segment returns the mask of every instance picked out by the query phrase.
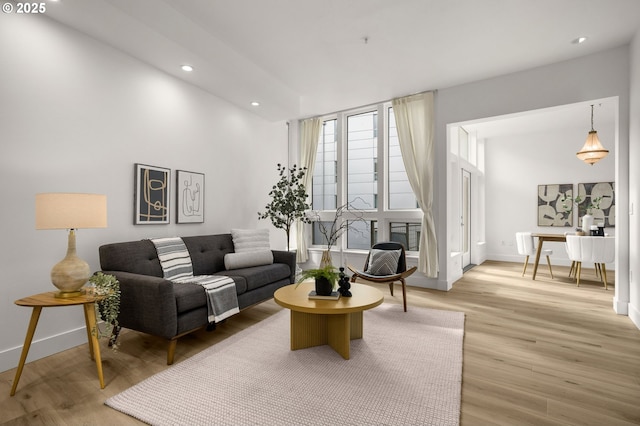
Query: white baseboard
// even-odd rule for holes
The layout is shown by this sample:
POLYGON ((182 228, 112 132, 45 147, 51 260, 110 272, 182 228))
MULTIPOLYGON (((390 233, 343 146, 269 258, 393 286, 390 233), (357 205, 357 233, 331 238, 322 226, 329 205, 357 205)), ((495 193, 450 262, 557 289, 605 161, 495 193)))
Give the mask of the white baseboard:
MULTIPOLYGON (((85 327, 82 327, 62 333, 32 341, 27 358, 26 363, 34 361, 74 347, 82 344, 87 343, 87 335, 85 327)), ((18 367, 18 365, 23 346, 23 344, 0 352, 0 373, 18 367)), ((25 365, 26 370, 29 365, 25 365)), ((25 335, 27 330, 24 328, 25 335)))
POLYGON ((640 328, 640 310, 636 307, 629 303, 628 305, 627 303, 628 309, 628 315, 631 320, 636 326, 639 330, 640 328))

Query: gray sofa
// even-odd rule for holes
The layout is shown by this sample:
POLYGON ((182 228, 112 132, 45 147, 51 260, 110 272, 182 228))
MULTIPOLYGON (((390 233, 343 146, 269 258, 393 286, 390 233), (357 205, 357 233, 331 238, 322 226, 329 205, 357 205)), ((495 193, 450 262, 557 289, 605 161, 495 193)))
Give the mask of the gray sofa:
MULTIPOLYGON (((149 239, 103 245, 99 248, 100 264, 103 273, 113 275, 120 281, 121 299, 119 326, 170 339, 166 363, 173 364, 177 339, 189 333, 208 326, 207 296, 203 288, 196 284, 175 284, 163 278, 163 273, 154 244, 149 239)), ((183 237, 184 242, 190 254, 194 275, 225 275, 231 277, 236 285, 239 308, 243 309, 272 298, 275 290, 295 281, 295 253, 284 251, 272 251, 274 260, 273 264, 230 270, 225 270, 224 255, 235 251, 231 234, 216 235, 183 237)))

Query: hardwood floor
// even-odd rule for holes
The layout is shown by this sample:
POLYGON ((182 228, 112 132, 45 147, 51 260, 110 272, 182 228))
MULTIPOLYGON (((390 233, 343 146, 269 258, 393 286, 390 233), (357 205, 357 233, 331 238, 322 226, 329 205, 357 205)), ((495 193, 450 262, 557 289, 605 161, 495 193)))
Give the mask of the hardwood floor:
MULTIPOLYGON (((554 266, 554 280, 542 269, 535 280, 521 276, 521 263, 487 262, 472 269, 448 292, 408 288, 408 309, 417 306, 466 312, 461 415, 461 425, 640 425, 640 332, 628 317, 616 315, 612 308, 613 288, 606 292, 591 270, 583 270, 580 288, 567 278, 568 268, 554 266)), ((140 424, 140 422, 103 405, 105 399, 166 368, 166 340, 126 330, 121 336, 121 348, 116 354, 103 347, 103 364, 106 388, 100 391, 94 364, 90 361, 86 344, 26 365, 15 396, 8 396, 16 369, 0 373, 0 421, 4 424, 50 424, 87 425, 140 424)), ((176 363, 281 310, 272 300, 240 313, 210 333, 203 331, 180 339, 176 352, 176 363)), ((397 287, 393 299, 386 286, 380 286, 388 303, 401 303, 401 292, 397 287)))

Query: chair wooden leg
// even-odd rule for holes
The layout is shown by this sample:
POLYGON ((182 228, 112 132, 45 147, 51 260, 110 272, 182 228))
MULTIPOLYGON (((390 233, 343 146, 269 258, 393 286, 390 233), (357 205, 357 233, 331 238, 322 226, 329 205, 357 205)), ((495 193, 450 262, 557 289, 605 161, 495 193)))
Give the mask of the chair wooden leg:
POLYGON ((601 277, 604 283, 604 287, 606 291, 607 289, 607 280, 606 271, 606 267, 604 263, 602 263, 601 265, 600 263, 601 269, 601 277))
POLYGON ((571 275, 575 273, 575 266, 576 262, 574 261, 572 261, 570 268, 570 270, 568 276, 570 278, 573 276, 571 275))
POLYGON ((406 284, 404 279, 401 279, 402 290, 403 298, 403 304, 404 312, 407 312, 406 292, 406 284))
POLYGON ((389 287, 391 296, 395 295, 394 294, 393 284, 394 284, 392 281, 390 284, 389 282, 389 287))
POLYGON ((581 271, 581 262, 577 262, 576 271, 576 277, 577 287, 579 287, 581 271))
POLYGON ((526 271, 528 265, 529 255, 527 255, 525 261, 524 260, 524 265, 522 275, 523 276, 525 275, 526 271))
POLYGON ((601 279, 601 280, 603 279, 602 274, 602 272, 600 264, 596 263, 595 262, 594 266, 596 274, 596 277, 601 279))
POLYGON ((550 272, 551 278, 554 279, 550 261, 550 257, 548 255, 547 257, 547 261, 550 272))

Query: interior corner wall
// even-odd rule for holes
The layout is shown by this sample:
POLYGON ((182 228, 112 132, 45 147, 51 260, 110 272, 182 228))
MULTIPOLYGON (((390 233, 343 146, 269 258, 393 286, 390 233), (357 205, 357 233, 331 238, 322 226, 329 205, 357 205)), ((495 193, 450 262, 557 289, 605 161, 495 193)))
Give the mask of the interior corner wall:
MULTIPOLYGON (((36 231, 34 215, 35 194, 42 192, 85 192, 106 194, 108 203, 108 229, 80 229, 77 234, 78 253, 94 271, 99 269, 98 247, 105 243, 155 237, 226 233, 232 228, 253 227, 271 228, 271 243, 274 248, 285 248, 284 233, 271 227, 269 221, 258 221, 258 213, 268 201, 268 193, 277 178, 276 163, 287 163, 287 131, 285 122, 269 122, 143 63, 123 53, 43 16, 10 14, 2 16, 0 28, 0 120, 1 137, 0 174, 1 187, 0 220, 3 242, 0 246, 0 269, 3 273, 0 294, 0 371, 16 368, 31 313, 30 309, 16 306, 13 302, 25 296, 55 290, 49 279, 50 268, 64 257, 68 238, 65 231, 36 231), (170 225, 133 225, 134 163, 142 163, 171 169, 171 183, 175 183, 175 170, 205 173, 204 224, 175 224, 175 193, 170 189, 170 225)), ((76 306, 43 309, 27 361, 34 360, 86 342, 82 310, 76 306)))
POLYGON ((629 176, 629 245, 630 271, 629 317, 640 329, 640 169, 637 165, 640 165, 640 29, 630 46, 630 98, 629 163, 631 164, 629 176))
MULTIPOLYGON (((578 58, 472 83, 438 90, 435 101, 436 119, 435 133, 436 147, 436 184, 434 202, 436 224, 438 231, 438 241, 440 281, 446 280, 447 288, 454 286, 451 277, 455 275, 448 268, 448 258, 451 251, 445 234, 451 227, 459 225, 459 217, 450 217, 447 208, 447 197, 458 197, 459 190, 450 186, 447 177, 448 158, 450 150, 447 141, 447 124, 474 120, 610 97, 619 97, 619 122, 616 183, 618 192, 617 207, 625 211, 628 207, 629 164, 624 162, 628 158, 629 132, 629 45, 578 58)), ((618 264, 622 270, 617 272, 617 282, 628 283, 628 235, 616 234, 624 252, 618 264)), ((619 215, 619 224, 625 230, 628 226, 628 216, 619 215)))

